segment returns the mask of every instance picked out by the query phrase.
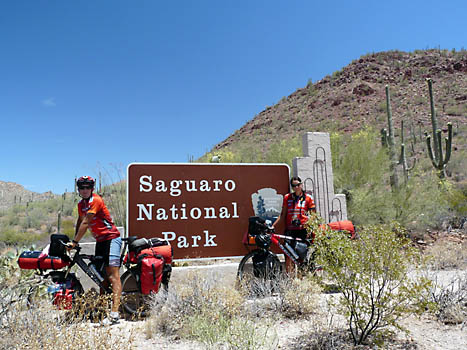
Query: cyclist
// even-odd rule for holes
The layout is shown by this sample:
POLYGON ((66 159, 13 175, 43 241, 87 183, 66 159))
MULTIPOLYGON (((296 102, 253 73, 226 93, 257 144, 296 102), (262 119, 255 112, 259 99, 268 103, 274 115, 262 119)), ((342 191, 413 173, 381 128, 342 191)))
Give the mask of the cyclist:
MULTIPOLYGON (((285 195, 283 201, 283 206, 281 214, 272 225, 274 228, 280 220, 285 217, 286 223, 286 235, 296 238, 305 239, 308 235, 305 225, 308 220, 309 211, 316 212, 316 208, 312 196, 303 191, 301 178, 297 177, 291 177, 290 184, 292 188, 292 192, 285 195)), ((289 258, 286 255, 286 267, 289 272, 292 265, 293 265, 289 258)))
POLYGON ((95 185, 95 180, 89 176, 82 176, 77 181, 79 194, 82 199, 78 204, 78 212, 79 216, 76 223, 76 227, 74 239, 69 244, 69 249, 74 248, 85 234, 89 227, 96 241, 95 252, 95 256, 99 256, 103 257, 106 275, 105 278, 105 283, 110 283, 112 290, 112 308, 109 316, 103 320, 103 325, 109 325, 119 323, 119 308, 122 289, 119 272, 121 264, 120 257, 122 242, 120 237, 120 233, 114 224, 107 208, 102 198, 93 192, 95 185))

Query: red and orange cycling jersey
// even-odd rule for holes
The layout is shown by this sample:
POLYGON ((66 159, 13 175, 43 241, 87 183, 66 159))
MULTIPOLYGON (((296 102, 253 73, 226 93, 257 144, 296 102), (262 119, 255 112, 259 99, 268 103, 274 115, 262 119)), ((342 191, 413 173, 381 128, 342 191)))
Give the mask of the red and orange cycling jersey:
POLYGON ((315 205, 311 195, 303 192, 301 196, 297 196, 293 193, 289 193, 284 196, 283 204, 283 208, 287 208, 287 212, 286 221, 287 230, 300 230, 304 229, 304 226, 308 220, 308 213, 310 210, 315 211, 315 205), (296 218, 300 221, 299 225, 293 223, 296 218))
POLYGON ((100 242, 116 238, 120 236, 120 234, 113 222, 109 212, 101 197, 97 194, 93 194, 89 199, 82 199, 78 204, 78 213, 80 217, 84 216, 89 213, 95 214, 94 215, 92 220, 89 224, 89 228, 97 242, 100 242))

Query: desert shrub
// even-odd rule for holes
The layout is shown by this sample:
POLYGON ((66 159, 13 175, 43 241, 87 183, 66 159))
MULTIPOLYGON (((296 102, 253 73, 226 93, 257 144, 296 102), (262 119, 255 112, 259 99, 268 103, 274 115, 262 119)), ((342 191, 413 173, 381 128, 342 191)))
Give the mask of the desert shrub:
POLYGON ((449 283, 442 285, 435 277, 430 292, 430 300, 435 304, 435 308, 433 308, 435 314, 440 321, 446 324, 457 324, 467 322, 467 274, 463 273, 450 279, 449 283))
MULTIPOLYGON (((256 317, 271 317, 276 319, 280 318, 297 319, 305 318, 316 313, 318 306, 319 295, 322 289, 312 276, 308 274, 299 278, 295 276, 286 274, 282 274, 274 283, 272 287, 269 281, 259 282, 255 285, 255 289, 260 291, 259 295, 268 296, 265 298, 250 298, 245 305, 245 312, 256 317), (264 282, 264 286, 259 285, 264 282)), ((242 295, 249 297, 251 295, 250 291, 243 289, 247 286, 241 286, 242 295)))
POLYGON ((420 294, 427 290, 429 283, 427 279, 420 277, 408 278, 411 268, 418 265, 419 254, 410 244, 405 235, 399 228, 395 231, 389 227, 381 226, 371 226, 359 231, 360 238, 356 240, 350 240, 340 232, 332 232, 318 233, 316 241, 317 255, 317 263, 324 266, 326 273, 342 293, 336 305, 338 311, 347 318, 349 329, 355 344, 361 344, 367 340, 370 335, 381 336, 390 332, 392 328, 402 329, 398 321, 406 314, 422 310, 420 299, 420 294))
POLYGON ((70 349, 103 349, 121 350, 131 348, 134 337, 132 332, 112 332, 111 328, 97 327, 99 328, 91 327, 85 323, 75 323, 69 324, 63 316, 56 310, 49 306, 44 305, 37 308, 30 309, 26 313, 22 308, 13 313, 9 319, 0 326, 0 348, 5 349, 29 349, 36 350, 49 349, 53 350, 70 349))
POLYGON ((380 147, 379 135, 371 129, 366 129, 350 136, 331 134, 331 143, 336 191, 347 194, 349 218, 357 224, 389 224, 394 220, 411 229, 422 230, 431 227, 440 228, 444 222, 458 218, 466 217, 465 210, 466 194, 447 180, 440 182, 427 158, 418 162, 416 167, 410 174, 409 180, 405 183, 401 178, 400 187, 396 190, 391 190, 389 183, 389 160, 385 149, 380 147))
POLYGON ((428 257, 430 258, 429 263, 430 268, 437 270, 441 270, 458 269, 465 270, 467 267, 467 241, 459 242, 455 242, 439 240, 432 245, 428 247, 425 252, 428 257))
POLYGON ((278 141, 272 144, 264 156, 264 162, 269 163, 285 163, 292 167, 292 160, 296 157, 302 156, 302 152, 301 137, 294 137, 294 138, 278 141))
POLYGON ((74 224, 75 226, 75 224, 74 220, 66 219, 61 222, 61 233, 62 233, 70 237, 74 237, 75 229, 74 224))
POLYGON ((20 231, 15 227, 7 227, 2 228, 0 232, 0 241, 1 241, 8 245, 28 245, 34 243, 38 238, 39 236, 26 233, 22 230, 20 231))
POLYGON ((213 156, 219 156, 221 163, 283 163, 288 164, 291 168, 293 158, 302 156, 301 137, 297 136, 292 138, 277 141, 271 144, 267 150, 263 152, 253 145, 244 144, 234 149, 227 148, 222 150, 210 151, 198 160, 200 162, 210 162, 213 156))
POLYGON ((280 306, 279 310, 282 315, 288 318, 295 319, 306 317, 315 313, 318 308, 319 295, 321 291, 321 287, 316 282, 311 275, 307 275, 302 278, 286 278, 282 284, 278 296, 279 306, 280 306))
POLYGON ((35 275, 33 270, 21 270, 17 263, 18 253, 11 250, 0 255, 0 349, 52 349, 108 349, 121 350, 130 348, 134 339, 133 332, 111 332, 111 328, 95 328, 86 323, 70 323, 69 312, 57 311, 49 301, 39 300, 33 306, 27 303, 32 286, 41 285, 45 280, 35 275))
POLYGON ((209 348, 217 348, 222 345, 227 349, 258 349, 268 345, 269 339, 268 329, 260 327, 241 312, 243 298, 237 290, 225 285, 219 275, 211 274, 205 276, 198 273, 192 273, 184 279, 184 283, 171 288, 167 294, 160 293, 154 298, 152 307, 153 313, 146 323, 146 337, 152 337, 154 331, 158 331, 164 334, 196 340, 204 344, 209 348))
POLYGON ((349 191, 370 184, 376 184, 384 186, 388 165, 388 157, 386 151, 380 147, 375 147, 379 141, 379 136, 371 129, 365 129, 351 136, 350 138, 333 134, 331 138, 331 142, 333 162, 335 187, 341 189, 349 191))

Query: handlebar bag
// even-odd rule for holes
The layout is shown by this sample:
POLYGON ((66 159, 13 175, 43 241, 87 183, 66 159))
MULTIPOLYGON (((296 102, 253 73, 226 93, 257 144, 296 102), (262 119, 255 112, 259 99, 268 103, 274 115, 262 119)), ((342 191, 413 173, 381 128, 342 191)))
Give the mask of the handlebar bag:
POLYGON ((54 256, 46 255, 41 256, 42 252, 40 251, 24 251, 19 257, 18 264, 21 269, 40 269, 44 270, 49 269, 60 269, 64 267, 69 265, 69 262, 62 259, 62 258, 54 256))
POLYGON ((155 250, 155 248, 149 248, 141 251, 137 258, 140 269, 140 281, 141 293, 145 295, 158 292, 163 276, 164 258, 159 254, 155 250))
POLYGON ((249 218, 248 233, 253 236, 255 236, 265 231, 267 227, 265 220, 260 217, 255 216, 249 218))
POLYGON ((68 243, 70 240, 68 236, 63 234, 52 234, 50 237, 50 242, 49 255, 53 256, 62 257, 66 255, 66 248, 64 244, 68 243))

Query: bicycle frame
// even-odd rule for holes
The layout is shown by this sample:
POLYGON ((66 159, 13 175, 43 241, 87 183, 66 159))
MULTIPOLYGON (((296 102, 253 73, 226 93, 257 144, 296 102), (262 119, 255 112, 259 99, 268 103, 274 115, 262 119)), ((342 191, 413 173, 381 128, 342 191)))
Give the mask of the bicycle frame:
POLYGON ((303 241, 309 245, 311 245, 311 243, 307 240, 305 240, 305 241, 300 238, 294 238, 294 237, 277 234, 272 231, 270 234, 271 238, 271 242, 275 245, 288 257, 297 265, 300 265, 300 261, 281 243, 279 239, 286 239, 298 241, 303 241))
POLYGON ((299 265, 299 262, 288 250, 279 240, 280 239, 294 239, 293 237, 275 234, 276 233, 271 233, 271 242, 277 246, 278 246, 280 250, 294 262, 294 264, 299 265))
MULTIPOLYGON (((103 281, 105 280, 103 276, 99 274, 97 270, 93 272, 86 261, 86 260, 94 264, 95 260, 96 260, 94 255, 86 254, 81 254, 80 252, 82 248, 79 245, 74 248, 76 252, 71 260, 70 265, 66 268, 65 279, 71 271, 71 269, 74 265, 78 265, 83 272, 98 286, 107 293, 112 293, 112 288, 108 285, 104 285, 103 281)), ((121 239, 125 242, 121 253, 120 260, 122 262, 127 250, 128 243, 126 238, 121 239)), ((127 264, 124 265, 129 269, 127 264)))

